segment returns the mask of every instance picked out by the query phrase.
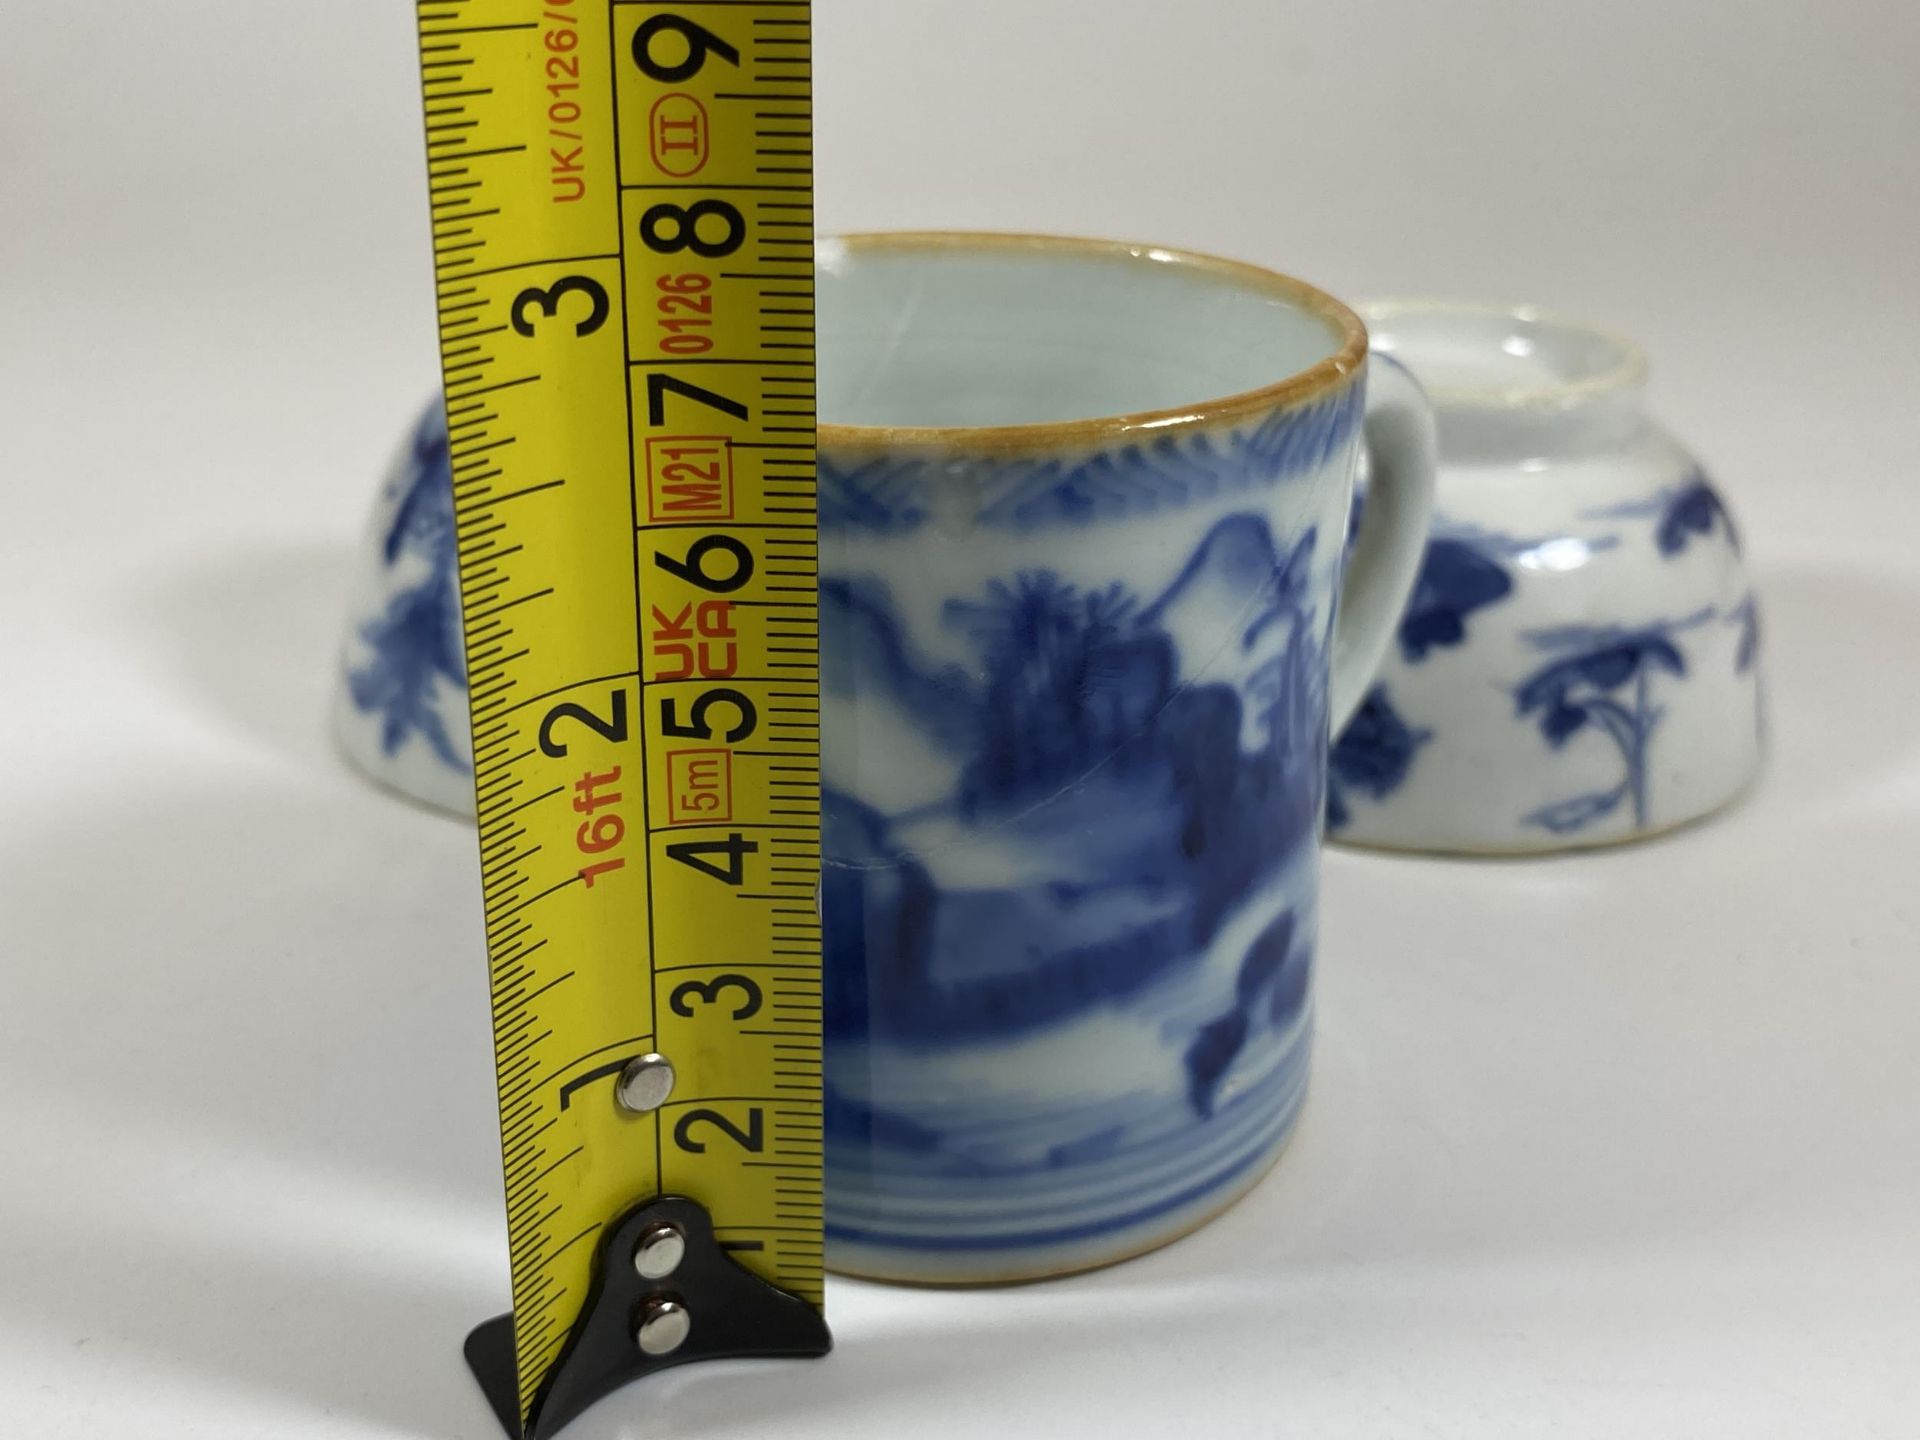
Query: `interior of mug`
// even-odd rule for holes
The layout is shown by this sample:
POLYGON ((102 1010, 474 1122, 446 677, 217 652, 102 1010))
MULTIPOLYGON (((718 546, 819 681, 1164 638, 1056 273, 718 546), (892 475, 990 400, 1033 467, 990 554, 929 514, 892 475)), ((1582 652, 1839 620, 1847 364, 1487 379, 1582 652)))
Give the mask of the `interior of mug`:
POLYGON ((860 237, 820 243, 817 324, 820 417, 828 425, 893 428, 1026 426, 1204 409, 1210 400, 1264 390, 1345 356, 1356 358, 1364 336, 1345 308, 1303 284, 1254 267, 1153 248, 1104 243, 961 235, 860 237))

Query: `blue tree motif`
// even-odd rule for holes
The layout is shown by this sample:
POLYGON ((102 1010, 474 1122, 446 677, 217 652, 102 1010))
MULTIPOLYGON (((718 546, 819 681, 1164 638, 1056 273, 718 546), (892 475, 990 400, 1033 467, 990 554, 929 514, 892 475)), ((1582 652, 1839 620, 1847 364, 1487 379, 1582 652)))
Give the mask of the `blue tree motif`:
POLYGON ((1351 789, 1377 801, 1384 799, 1404 785, 1420 746, 1431 740, 1433 731, 1411 727, 1393 706, 1386 686, 1377 684, 1368 694, 1330 752, 1327 815, 1328 828, 1337 829, 1349 823, 1351 817, 1344 791, 1351 789))
POLYGON ((1696 468, 1682 485, 1662 497, 1655 532, 1656 545, 1662 555, 1671 558, 1684 552, 1694 536, 1709 536, 1717 524, 1723 529, 1732 548, 1737 552, 1740 547, 1737 533, 1720 497, 1703 472, 1696 468))
POLYGON ((1657 671, 1684 678, 1687 662, 1671 637, 1675 630, 1701 622, 1709 611, 1683 622, 1666 622, 1631 630, 1609 627, 1572 626, 1527 636, 1530 642, 1558 657, 1524 681, 1515 692, 1519 715, 1532 716, 1548 743, 1557 749, 1589 726, 1605 734, 1620 751, 1625 771, 1619 786, 1549 804, 1527 816, 1527 821, 1558 833, 1573 833, 1630 801, 1636 825, 1647 824, 1646 772, 1649 742, 1664 713, 1651 699, 1651 681, 1657 671))
POLYGON ((450 768, 466 768, 434 704, 440 681, 463 687, 466 678, 455 567, 457 562, 448 440, 443 411, 436 405, 420 420, 398 483, 403 492, 382 545, 382 556, 389 569, 410 556, 426 563, 422 579, 392 595, 383 614, 361 626, 360 634, 372 650, 367 662, 348 674, 348 694, 361 710, 381 716, 381 748, 391 756, 417 733, 450 768))
POLYGON ((1137 599, 1119 582, 1085 592, 1050 571, 1026 571, 1007 581, 992 581, 983 600, 948 602, 944 616, 975 643, 986 678, 980 744, 966 778, 969 801, 1011 799, 1061 783, 1115 752, 1146 723, 1151 703, 1171 681, 1171 659, 1160 645, 1136 632, 1137 599))

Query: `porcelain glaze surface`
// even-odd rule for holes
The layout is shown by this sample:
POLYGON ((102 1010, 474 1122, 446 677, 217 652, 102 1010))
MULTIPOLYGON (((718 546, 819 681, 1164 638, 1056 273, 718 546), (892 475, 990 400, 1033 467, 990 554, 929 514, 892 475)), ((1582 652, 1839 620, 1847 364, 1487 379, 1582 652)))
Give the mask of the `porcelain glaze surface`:
POLYGON ((1406 362, 1426 384, 1439 416, 1442 462, 1432 539, 1397 637, 1368 698, 1331 753, 1329 825, 1333 838, 1396 848, 1501 853, 1607 843, 1660 831, 1719 809, 1751 782, 1763 754, 1758 611, 1734 524, 1718 491, 1694 459, 1642 412, 1643 361, 1633 347, 1594 330, 1534 313, 1415 301, 1367 307, 1377 348, 1406 362))
POLYGON ((474 803, 460 602, 457 580, 451 476, 444 406, 437 399, 423 410, 384 475, 364 538, 340 659, 341 671, 333 708, 333 730, 343 749, 359 767, 391 788, 442 809, 470 814, 474 803))
MULTIPOLYGON (((1388 374, 1391 417, 1416 438, 1384 447, 1399 473, 1401 556, 1340 600, 1352 478, 1372 416, 1362 370, 1177 423, 929 435, 922 427, 957 418, 1048 425, 1088 406, 1155 406, 1275 372, 1184 329, 1158 340, 1195 299, 1225 315, 1242 280, 1157 270, 1143 257, 1024 261, 993 252, 958 268, 881 251, 880 287, 864 290, 858 262, 822 286, 821 348, 828 416, 890 424, 824 428, 820 464, 826 1096, 829 1261, 838 1269, 922 1281, 996 1280, 1059 1273, 1122 1257, 1184 1233, 1247 1188, 1279 1151, 1305 1095, 1317 926, 1317 864, 1333 691, 1359 692, 1418 560, 1431 462, 1430 422, 1409 381, 1388 374), (956 413, 942 326, 991 330, 1007 364, 968 370, 969 406, 956 413), (1050 398, 1030 392, 1063 364, 1080 379, 1050 398), (1377 638, 1353 618, 1377 613, 1377 638)), ((463 693, 440 625, 453 605, 450 535, 426 521, 449 482, 443 435, 430 413, 399 461, 369 543, 379 573, 350 628, 341 703, 348 751, 378 776, 432 802, 467 810, 463 693)), ((1339 347, 1336 323, 1255 288, 1241 307, 1275 306, 1291 363, 1307 367, 1339 347)), ((1257 312, 1227 327, 1257 353, 1263 329, 1257 312)))

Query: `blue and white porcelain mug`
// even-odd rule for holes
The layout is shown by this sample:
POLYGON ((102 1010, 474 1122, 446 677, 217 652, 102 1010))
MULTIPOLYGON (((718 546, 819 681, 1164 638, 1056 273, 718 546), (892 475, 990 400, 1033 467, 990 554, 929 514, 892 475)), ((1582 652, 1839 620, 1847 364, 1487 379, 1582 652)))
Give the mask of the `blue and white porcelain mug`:
POLYGON ((1417 387, 1390 361, 1368 367, 1366 330, 1346 307, 1298 281, 1245 265, 1149 247, 1009 236, 889 235, 823 243, 818 304, 824 749, 828 1239, 834 1269, 925 1283, 1028 1279, 1111 1262, 1183 1235, 1251 1187, 1283 1145, 1305 1095, 1327 736, 1358 704, 1405 601, 1426 536, 1434 466, 1433 419, 1417 387), (1371 500, 1350 560, 1343 557, 1353 476, 1363 444, 1370 451, 1371 500))
MULTIPOLYGON (((1304 284, 1249 266, 1154 248, 1020 237, 921 235, 822 243, 819 299, 820 435, 829 1264, 838 1270, 931 1283, 1026 1279, 1111 1262, 1178 1237, 1247 1190, 1281 1148, 1304 1097, 1327 738, 1365 692, 1411 586, 1427 527, 1434 459, 1432 419, 1418 388, 1392 362, 1368 362, 1366 332, 1348 309, 1304 284), (1352 479, 1363 444, 1370 452, 1371 498, 1349 559, 1344 554, 1352 479)), ((335 730, 355 763, 396 788, 453 811, 472 807, 445 421, 436 403, 403 451, 375 513, 343 658, 335 730)))

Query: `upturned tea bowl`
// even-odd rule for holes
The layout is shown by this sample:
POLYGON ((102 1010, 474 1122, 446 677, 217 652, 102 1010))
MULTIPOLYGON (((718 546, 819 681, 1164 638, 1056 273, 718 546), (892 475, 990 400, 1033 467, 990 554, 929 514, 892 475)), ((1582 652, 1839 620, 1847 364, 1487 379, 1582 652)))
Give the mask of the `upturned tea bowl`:
POLYGON ((1759 614, 1738 531, 1721 492, 1692 454, 1645 413, 1645 356, 1626 339, 1538 309, 1416 299, 1361 305, 1376 350, 1408 365, 1435 404, 1441 449, 1434 524, 1418 580, 1376 683, 1331 752, 1329 838, 1358 845, 1435 852, 1508 854, 1578 848, 1650 836, 1714 812, 1738 796, 1756 776, 1764 753, 1759 614))

